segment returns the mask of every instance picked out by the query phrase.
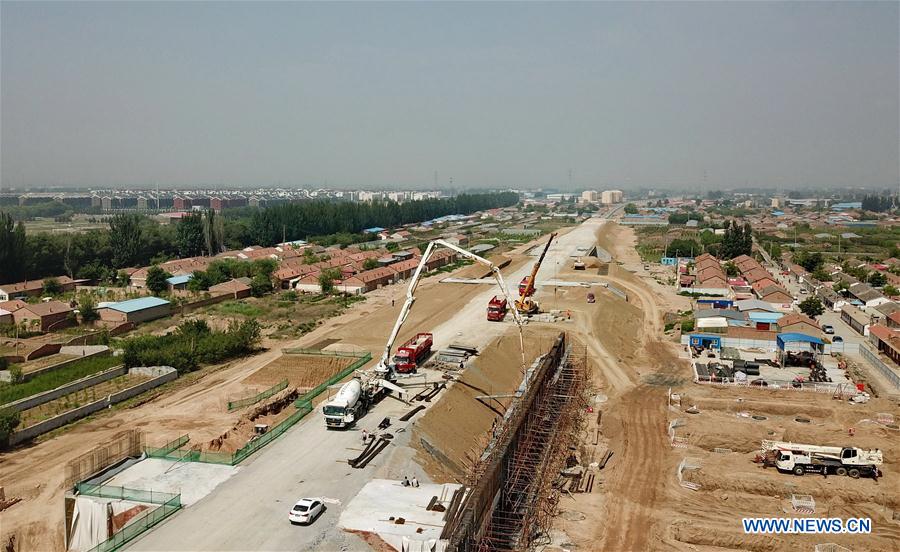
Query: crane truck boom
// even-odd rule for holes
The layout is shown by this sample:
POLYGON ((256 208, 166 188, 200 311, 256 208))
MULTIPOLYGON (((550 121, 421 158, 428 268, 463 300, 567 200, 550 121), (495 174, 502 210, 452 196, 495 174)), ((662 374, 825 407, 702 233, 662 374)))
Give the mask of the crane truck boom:
POLYGON ((524 289, 521 282, 519 288, 520 296, 515 302, 515 309, 518 313, 527 314, 533 314, 537 312, 539 308, 538 304, 531 298, 535 290, 535 279, 552 241, 556 237, 557 233, 551 233, 549 238, 538 260, 534 265, 530 274, 527 278, 527 281, 523 281, 524 289))
POLYGON ((774 452, 774 459, 775 467, 780 471, 793 473, 798 476, 808 472, 842 475, 848 475, 854 478, 862 476, 872 476, 877 477, 879 473, 879 467, 883 462, 882 451, 877 449, 866 450, 855 447, 843 447, 811 445, 787 442, 770 441, 766 440, 762 442, 764 451, 774 452))

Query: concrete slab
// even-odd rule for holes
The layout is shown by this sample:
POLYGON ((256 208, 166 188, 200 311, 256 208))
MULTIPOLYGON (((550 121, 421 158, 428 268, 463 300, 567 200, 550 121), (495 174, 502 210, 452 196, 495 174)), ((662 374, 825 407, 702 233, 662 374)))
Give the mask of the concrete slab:
POLYGON ((241 468, 222 465, 188 462, 177 462, 163 459, 147 458, 119 473, 103 484, 119 486, 135 489, 158 491, 172 493, 181 493, 181 501, 184 506, 190 506, 211 493, 215 488, 238 472, 241 468))
POLYGON ((365 485, 346 507, 340 516, 339 525, 343 529, 375 533, 395 549, 401 550, 404 536, 413 541, 425 541, 438 539, 443 528, 443 512, 426 511, 426 507, 434 496, 445 499, 441 502, 446 508, 454 492, 462 485, 452 484, 422 484, 418 487, 404 487, 399 480, 375 479, 365 485), (389 520, 390 517, 403 518, 405 523, 397 524, 389 520))

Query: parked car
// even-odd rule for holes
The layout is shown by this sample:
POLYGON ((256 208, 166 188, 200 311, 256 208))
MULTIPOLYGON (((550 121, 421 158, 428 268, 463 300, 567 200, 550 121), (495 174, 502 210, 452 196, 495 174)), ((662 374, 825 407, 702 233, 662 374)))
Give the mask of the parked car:
POLYGON ((751 381, 750 384, 752 386, 757 386, 766 387, 768 386, 768 382, 763 379, 759 378, 751 381))
POLYGON ((823 332, 826 334, 834 334, 834 330, 833 326, 827 324, 822 326, 823 332))
POLYGON ((809 292, 806 289, 802 288, 801 287, 800 292, 799 290, 800 294, 806 294, 809 292))
POLYGON ((841 343, 843 342, 843 338, 840 336, 836 335, 832 338, 832 342, 835 343, 841 343))
POLYGON ((296 502, 289 513, 289 521, 293 524, 310 524, 316 520, 324 511, 324 505, 319 499, 303 498, 296 502))

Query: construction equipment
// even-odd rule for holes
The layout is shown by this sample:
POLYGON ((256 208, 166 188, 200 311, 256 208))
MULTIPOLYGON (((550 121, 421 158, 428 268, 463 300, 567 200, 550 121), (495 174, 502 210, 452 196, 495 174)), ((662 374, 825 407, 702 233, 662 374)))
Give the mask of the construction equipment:
POLYGON ((868 450, 852 447, 822 446, 763 440, 763 449, 779 471, 792 473, 798 476, 808 472, 813 473, 848 475, 853 478, 864 476, 878 477, 880 473, 878 467, 884 462, 881 450, 876 449, 868 450))
MULTIPOLYGON (((373 370, 360 372, 354 379, 343 385, 335 397, 326 403, 323 408, 327 427, 348 427, 365 414, 377 401, 391 391, 403 396, 406 392, 403 388, 397 385, 398 375, 411 371, 424 359, 431 350, 433 335, 429 333, 421 333, 399 348, 395 357, 391 355, 394 344, 415 300, 415 292, 424 269, 437 246, 444 246, 468 258, 485 265, 491 269, 505 300, 509 301, 509 293, 498 267, 484 258, 442 240, 434 240, 428 244, 412 277, 408 286, 406 299, 385 346, 379 363, 373 370)), ((514 318, 519 330, 521 357, 521 369, 525 371, 524 339, 522 329, 523 319, 514 311, 514 318)))
POLYGON ((580 258, 576 258, 573 262, 573 269, 576 270, 585 270, 586 266, 582 259, 579 257, 580 258))
POLYGON ((539 310, 539 306, 531 297, 535 289, 535 279, 552 241, 556 237, 557 233, 551 233, 549 238, 540 256, 534 265, 531 273, 528 277, 523 290, 521 283, 520 286, 520 296, 515 302, 515 309, 518 313, 525 314, 536 314, 539 310))
MULTIPOLYGON (((488 267, 491 271, 505 300, 509 301, 510 294, 497 266, 488 260, 448 242, 439 239, 429 242, 412 277, 411 276, 406 298, 391 333, 388 338, 379 364, 375 367, 375 371, 381 379, 393 381, 396 377, 396 368, 391 362, 391 352, 403 324, 408 316, 415 301, 415 293, 426 265, 437 247, 441 246, 446 247, 465 257, 488 267)), ((523 320, 514 309, 513 313, 519 332, 522 368, 525 371, 524 337, 522 328, 523 320)))
POLYGON ((415 336, 398 348, 393 358, 394 368, 398 373, 415 373, 418 365, 430 354, 433 341, 433 334, 429 333, 417 333, 415 336))
POLYGON ((503 321, 506 315, 508 304, 506 299, 495 295, 489 302, 487 308, 487 321, 503 321))

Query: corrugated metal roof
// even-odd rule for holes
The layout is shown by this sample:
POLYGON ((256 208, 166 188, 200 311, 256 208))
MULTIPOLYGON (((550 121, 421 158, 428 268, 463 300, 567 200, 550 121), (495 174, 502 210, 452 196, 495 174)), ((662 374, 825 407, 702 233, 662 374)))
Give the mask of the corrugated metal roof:
POLYGON ((165 281, 171 285, 179 285, 188 283, 192 278, 192 274, 186 274, 188 275, 174 276, 166 279, 165 281))
POLYGON ((157 297, 143 297, 140 298, 128 300, 112 304, 108 308, 121 312, 129 313, 138 311, 163 305, 167 305, 171 302, 157 297))

